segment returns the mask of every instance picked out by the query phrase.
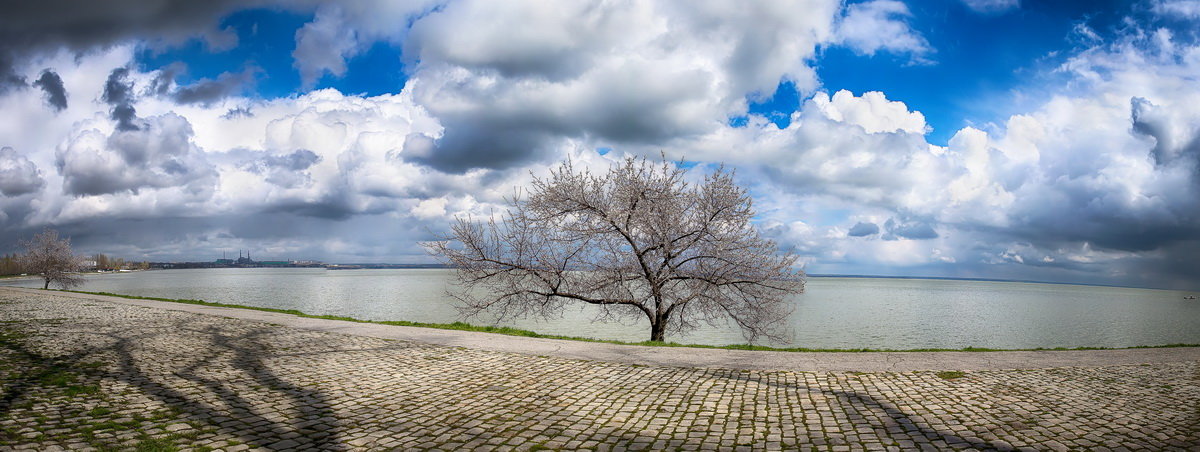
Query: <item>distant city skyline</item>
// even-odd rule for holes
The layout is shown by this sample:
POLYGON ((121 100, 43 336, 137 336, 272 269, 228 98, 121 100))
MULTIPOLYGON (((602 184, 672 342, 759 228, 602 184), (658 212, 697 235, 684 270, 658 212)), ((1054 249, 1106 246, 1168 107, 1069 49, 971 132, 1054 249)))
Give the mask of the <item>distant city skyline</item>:
POLYGON ((77 252, 157 262, 216 259, 220 252, 253 249, 255 256, 348 263, 433 263, 418 242, 438 238, 456 215, 489 216, 530 179, 565 158, 597 172, 629 155, 680 160, 695 180, 724 163, 753 194, 759 227, 782 247, 799 253, 810 273, 974 278, 1198 289, 1200 283, 1200 3, 1194 0, 1072 1, 967 0, 744 2, 620 1, 615 2, 329 1, 163 2, 80 3, 76 9, 32 2, 0 18, 0 255, 19 251, 18 242, 49 226, 70 237, 77 252))

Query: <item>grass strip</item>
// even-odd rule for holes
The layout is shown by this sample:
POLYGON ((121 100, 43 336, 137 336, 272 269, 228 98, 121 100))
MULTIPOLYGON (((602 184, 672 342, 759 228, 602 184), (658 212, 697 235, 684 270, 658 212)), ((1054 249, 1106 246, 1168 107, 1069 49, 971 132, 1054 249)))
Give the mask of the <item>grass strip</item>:
POLYGON ((581 337, 543 334, 527 330, 498 326, 473 325, 464 322, 442 323, 433 323, 402 321, 373 321, 341 316, 307 314, 293 309, 281 309, 230 304, 191 299, 176 299, 119 294, 106 292, 95 292, 49 289, 58 291, 117 297, 129 299, 148 300, 228 308, 244 309, 287 314, 308 318, 391 325, 492 333, 514 336, 629 345, 760 351, 805 352, 941 352, 956 351, 975 352, 1099 350, 1198 347, 1200 344, 1188 344, 1184 343, 1125 347, 1064 347, 1044 348, 1004 349, 977 347, 967 347, 958 349, 940 348, 890 349, 856 348, 848 349, 826 348, 782 348, 749 344, 711 345, 653 341, 632 342, 581 337))

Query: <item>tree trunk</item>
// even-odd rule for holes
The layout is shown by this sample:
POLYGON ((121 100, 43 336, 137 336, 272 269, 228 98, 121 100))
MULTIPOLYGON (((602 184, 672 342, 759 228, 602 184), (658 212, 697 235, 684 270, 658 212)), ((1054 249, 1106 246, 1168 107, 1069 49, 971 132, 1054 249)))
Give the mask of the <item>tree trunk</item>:
POLYGON ((651 319, 651 336, 650 341, 665 342, 665 319, 660 318, 658 319, 651 319))
POLYGON ((43 288, 44 290, 48 290, 48 287, 50 283, 50 279, 46 278, 45 281, 44 287, 43 288))

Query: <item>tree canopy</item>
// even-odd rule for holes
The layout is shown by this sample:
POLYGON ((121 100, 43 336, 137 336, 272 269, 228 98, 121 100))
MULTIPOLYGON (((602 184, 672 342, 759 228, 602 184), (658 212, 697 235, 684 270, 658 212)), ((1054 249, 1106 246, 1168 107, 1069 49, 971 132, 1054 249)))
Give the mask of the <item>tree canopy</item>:
POLYGON ((669 163, 655 164, 644 159, 629 158, 600 175, 575 168, 569 160, 553 170, 547 178, 535 178, 526 196, 517 195, 508 200, 508 211, 482 222, 460 217, 451 225, 452 237, 426 245, 456 268, 461 289, 452 293, 467 316, 489 311, 502 319, 529 316, 556 316, 569 304, 586 303, 600 307, 599 320, 643 316, 650 321, 650 340, 663 341, 667 333, 685 332, 705 323, 716 326, 732 321, 750 342, 760 337, 781 338, 791 306, 785 298, 804 289, 804 273, 795 267, 797 255, 779 252, 775 243, 762 237, 751 222, 754 216, 751 198, 723 168, 705 176, 702 182, 691 184, 684 179, 684 170, 669 163))
POLYGON ((81 259, 72 252, 69 238, 60 239, 56 230, 46 229, 29 240, 20 242, 26 251, 21 257, 24 272, 40 275, 45 280, 44 288, 48 288, 51 283, 56 284, 65 289, 82 284, 83 278, 76 274, 81 268, 81 259))

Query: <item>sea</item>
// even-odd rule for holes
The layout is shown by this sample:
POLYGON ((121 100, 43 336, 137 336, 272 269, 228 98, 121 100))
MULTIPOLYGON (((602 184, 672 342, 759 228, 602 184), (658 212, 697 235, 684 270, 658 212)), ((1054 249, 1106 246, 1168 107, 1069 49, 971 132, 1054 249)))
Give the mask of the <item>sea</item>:
MULTIPOLYGON (((978 347, 1008 349, 1071 347, 1128 347, 1200 342, 1200 301, 1198 292, 1098 286, 974 280, 809 277, 804 292, 789 298, 793 311, 785 321, 787 336, 781 341, 760 341, 755 344, 779 347, 901 349, 978 347)), ((453 269, 385 269, 329 270, 321 268, 225 268, 160 270, 89 275, 77 290, 205 301, 303 311, 309 314, 344 316, 367 320, 401 320, 435 323, 462 321, 474 324, 510 326, 546 334, 637 342, 649 339, 648 321, 634 318, 605 322, 595 321, 599 311, 589 305, 578 305, 553 318, 524 318, 498 322, 487 314, 464 318, 447 290, 455 290, 453 269)), ((739 329, 727 324, 703 325, 691 332, 667 336, 667 341, 711 345, 747 344, 739 329)), ((40 279, 5 279, 0 284, 41 288, 40 279)))

